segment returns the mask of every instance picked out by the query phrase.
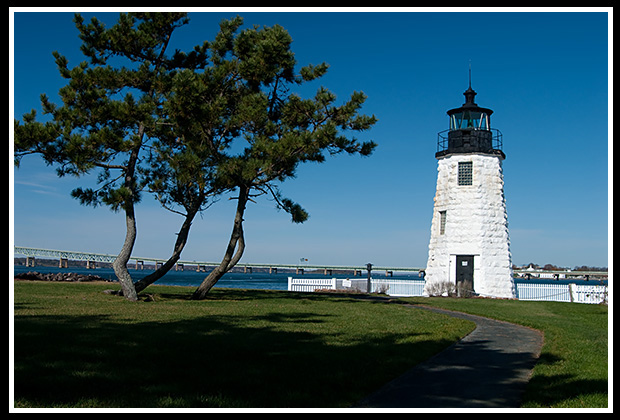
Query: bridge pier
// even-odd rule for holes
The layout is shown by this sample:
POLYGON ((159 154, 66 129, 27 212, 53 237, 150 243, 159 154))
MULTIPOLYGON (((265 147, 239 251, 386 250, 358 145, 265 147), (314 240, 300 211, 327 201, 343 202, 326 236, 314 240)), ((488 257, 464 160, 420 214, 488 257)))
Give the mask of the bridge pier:
POLYGON ((252 267, 246 266, 244 266, 244 273, 247 274, 247 273, 252 274, 252 267))
POLYGON ((277 274, 277 267, 270 267, 269 270, 269 274, 277 274))
POLYGON ((135 265, 135 269, 138 270, 143 270, 144 268, 144 262, 142 261, 136 260, 135 265))
POLYGON ((353 274, 354 277, 359 276, 363 275, 362 274, 362 270, 354 269, 353 274))
POLYGON ((393 277, 393 271, 389 270, 386 270, 386 277, 393 277))
POLYGON ((36 261, 35 257, 26 256, 26 267, 35 267, 36 261))
POLYGON ((332 275, 332 270, 330 269, 325 268, 324 271, 324 275, 332 275))
POLYGON ((184 271, 184 264, 180 263, 176 263, 175 266, 175 271, 184 271))
POLYGON ((300 267, 296 268, 296 274, 299 275, 299 274, 303 275, 304 273, 304 269, 302 268, 298 268, 300 267))
POLYGON ((87 260, 86 267, 88 269, 95 269, 96 267, 96 263, 95 261, 87 260))
POLYGON ((59 264, 58 268, 68 268, 68 259, 66 258, 60 258, 59 260, 59 264))

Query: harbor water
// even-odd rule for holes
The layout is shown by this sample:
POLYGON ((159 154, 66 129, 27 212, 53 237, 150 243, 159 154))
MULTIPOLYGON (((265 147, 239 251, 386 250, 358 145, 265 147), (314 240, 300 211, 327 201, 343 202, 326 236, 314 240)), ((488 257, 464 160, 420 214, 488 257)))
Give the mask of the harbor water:
MULTIPOLYGON (((325 275, 320 271, 306 270, 304 275, 287 272, 273 274, 260 272, 248 273, 226 273, 214 287, 219 288, 258 289, 265 290, 288 290, 288 277, 321 279, 340 278, 365 278, 367 272, 363 271, 362 277, 342 274, 325 275)), ((89 269, 77 267, 62 268, 43 266, 28 267, 21 265, 14 265, 14 274, 25 273, 30 271, 44 273, 71 273, 96 275, 107 280, 116 281, 116 276, 112 268, 103 268, 89 269)), ((177 271, 171 270, 154 284, 158 285, 198 287, 209 273, 191 270, 177 271)), ((600 284, 607 285, 607 281, 570 279, 571 280, 561 279, 557 280, 533 278, 530 280, 515 278, 516 283, 547 283, 564 284, 571 283, 589 285, 596 285, 600 284)), ((397 280, 421 280, 417 273, 396 273, 391 277, 386 277, 383 271, 372 271, 373 279, 391 278, 397 280)), ((128 269, 132 277, 136 282, 153 271, 146 268, 142 270, 128 269)))

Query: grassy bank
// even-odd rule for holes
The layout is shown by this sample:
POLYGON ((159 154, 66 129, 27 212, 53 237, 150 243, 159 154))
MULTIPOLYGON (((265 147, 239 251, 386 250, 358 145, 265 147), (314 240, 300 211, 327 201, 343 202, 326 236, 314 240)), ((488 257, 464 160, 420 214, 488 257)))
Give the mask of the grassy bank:
POLYGON ((64 283, 16 281, 14 285, 14 358, 15 407, 347 407, 414 365, 438 352, 472 330, 472 323, 420 310, 336 296, 282 292, 219 289, 206 301, 188 301, 193 289, 177 287, 151 287, 149 300, 134 303, 102 293, 110 284, 64 283))
POLYGON ((534 370, 522 403, 522 407, 552 407, 561 408, 608 407, 608 306, 598 305, 552 302, 533 302, 481 299, 409 298, 405 300, 411 303, 419 303, 479 315, 523 325, 537 329, 544 333, 544 343, 539 360, 534 370))

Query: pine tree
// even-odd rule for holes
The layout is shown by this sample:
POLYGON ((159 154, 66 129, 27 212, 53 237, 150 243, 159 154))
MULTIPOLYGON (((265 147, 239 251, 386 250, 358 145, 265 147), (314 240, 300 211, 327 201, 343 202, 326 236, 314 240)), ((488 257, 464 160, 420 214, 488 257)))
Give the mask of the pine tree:
POLYGON ((137 300, 137 293, 126 267, 135 243, 137 231, 134 206, 139 202, 146 186, 153 181, 144 175, 154 173, 144 168, 154 140, 170 134, 166 122, 167 117, 162 111, 162 105, 170 89, 173 77, 182 69, 193 71, 206 66, 208 43, 197 46, 188 54, 177 51, 171 55, 166 54, 173 31, 189 22, 185 13, 123 13, 116 24, 108 29, 95 17, 87 25, 81 15, 76 14, 74 20, 82 41, 81 52, 89 59, 69 69, 67 59, 56 51, 54 55, 60 73, 68 82, 59 92, 63 104, 59 106, 50 102, 46 95, 41 95, 43 112, 51 116, 51 121, 45 123, 37 122, 35 110, 23 117, 23 125, 16 120, 14 129, 16 165, 25 154, 40 153, 48 164, 57 165, 58 176, 73 175, 77 176, 98 171, 98 188, 75 188, 71 194, 83 204, 95 206, 105 205, 116 211, 124 211, 126 221, 126 234, 124 243, 113 265, 124 295, 128 300, 137 300))
POLYGON ((312 99, 303 99, 291 91, 292 87, 320 78, 329 69, 326 63, 305 66, 297 72, 290 34, 280 26, 251 28, 239 31, 243 21, 240 17, 222 21, 214 41, 198 45, 189 53, 166 53, 174 30, 190 21, 183 13, 129 13, 120 15, 119 22, 107 30, 95 17, 86 25, 79 14, 74 18, 83 42, 82 51, 89 60, 69 70, 67 60, 54 52, 59 70, 69 83, 59 91, 64 105, 58 107, 42 95, 43 110, 53 118, 47 123, 37 122, 34 110, 15 123, 16 165, 25 154, 40 153, 47 162, 56 166, 59 176, 98 172, 98 188, 76 188, 71 194, 86 205, 104 205, 126 214, 126 240, 113 265, 124 296, 131 300, 137 299, 137 293, 164 275, 180 257, 196 214, 206 210, 221 193, 236 191, 238 201, 231 236, 220 265, 209 274, 193 295, 202 300, 219 279, 239 261, 245 249, 243 218, 247 203, 257 196, 267 194, 298 223, 306 221, 309 215, 302 206, 281 195, 277 184, 295 175, 297 167, 304 162, 323 162, 327 156, 340 153, 370 155, 377 144, 347 137, 347 132, 368 130, 377 118, 358 113, 366 98, 362 92, 354 92, 344 104, 337 107, 335 95, 322 86, 312 99), (134 284, 127 270, 137 232, 134 208, 145 191, 153 193, 165 209, 183 214, 184 219, 169 260, 155 272, 134 284), (235 154, 230 150, 238 150, 240 142, 244 151, 235 154))
POLYGON ((222 276, 236 265, 242 256, 245 249, 243 223, 246 206, 253 196, 266 194, 275 200, 277 207, 290 214, 293 222, 302 223, 308 219, 308 213, 304 208, 290 199, 282 197, 278 189, 278 183, 295 176, 297 167, 304 162, 323 162, 327 155, 344 153, 369 156, 377 145, 373 142, 360 142, 354 138, 347 138, 345 132, 368 130, 376 121, 376 117, 358 114, 366 98, 362 92, 354 92, 349 100, 340 106, 335 106, 336 96, 325 88, 320 88, 313 99, 303 99, 289 89, 320 77, 327 71, 327 64, 304 66, 297 75, 295 69, 296 61, 290 47, 292 40, 287 31, 279 25, 271 27, 249 29, 241 32, 234 40, 233 52, 238 59, 238 73, 245 81, 247 89, 241 97, 235 120, 239 122, 239 135, 236 141, 242 141, 245 147, 241 154, 224 156, 217 164, 216 183, 238 191, 237 204, 231 235, 221 262, 204 280, 194 293, 194 299, 203 299, 222 276))

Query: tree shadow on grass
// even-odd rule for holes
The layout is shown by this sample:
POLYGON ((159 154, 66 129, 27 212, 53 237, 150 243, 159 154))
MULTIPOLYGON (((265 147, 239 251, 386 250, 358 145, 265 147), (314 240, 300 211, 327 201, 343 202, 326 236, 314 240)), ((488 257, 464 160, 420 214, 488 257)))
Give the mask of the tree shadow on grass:
POLYGON ((328 407, 347 406, 383 384, 418 361, 430 356, 451 343, 445 340, 431 340, 404 344, 402 334, 386 334, 349 345, 332 345, 325 343, 323 335, 304 331, 285 331, 277 327, 281 323, 323 323, 328 316, 316 313, 272 312, 257 317, 249 325, 247 317, 213 315, 172 322, 123 323, 106 316, 37 316, 15 317, 14 368, 14 385, 16 406, 61 407, 328 407))

